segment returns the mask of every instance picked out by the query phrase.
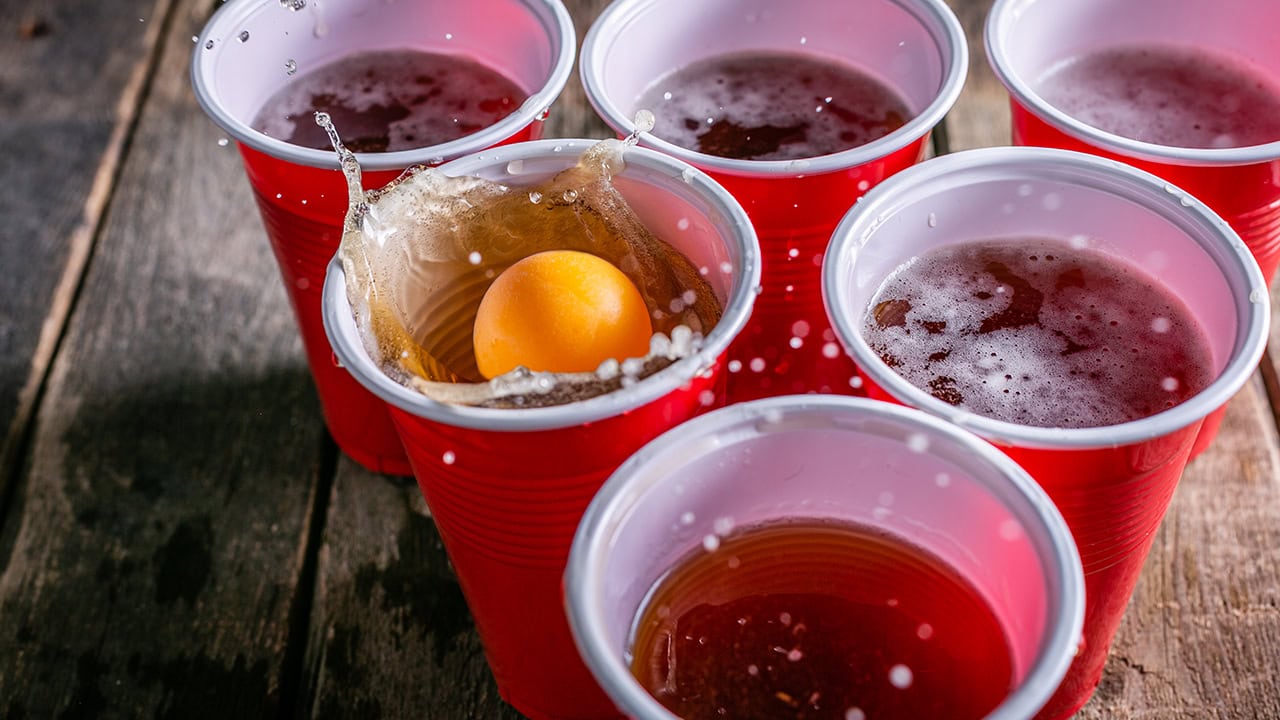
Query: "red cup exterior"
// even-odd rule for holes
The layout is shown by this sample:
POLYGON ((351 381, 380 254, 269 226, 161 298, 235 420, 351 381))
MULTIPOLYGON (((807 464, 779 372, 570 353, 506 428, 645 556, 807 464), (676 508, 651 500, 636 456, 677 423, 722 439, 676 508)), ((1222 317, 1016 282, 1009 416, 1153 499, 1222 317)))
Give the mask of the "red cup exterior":
MULTIPOLYGON (((408 476, 412 471, 390 418, 387 404, 362 387, 335 360, 322 323, 322 290, 327 266, 339 247, 348 200, 346 182, 340 170, 302 165, 280 159, 238 143, 243 162, 294 313, 329 432, 340 449, 363 467, 375 472, 408 476)), ((365 189, 380 188, 398 177, 403 169, 365 172, 362 179, 365 189)), ((541 135, 542 123, 535 121, 499 145, 534 139, 541 135)))
POLYGON ((779 395, 815 392, 859 395, 849 382, 857 374, 853 362, 841 349, 830 322, 822 296, 822 263, 831 235, 850 206, 868 190, 890 176, 923 160, 929 137, 928 133, 884 157, 855 167, 821 174, 785 176, 746 176, 704 169, 742 204, 757 231, 761 247, 762 269, 761 291, 748 324, 728 349, 732 372, 728 382, 729 400, 737 402, 779 395))
POLYGON ((608 476, 639 448, 672 427, 718 405, 705 403, 707 397, 723 398, 723 355, 709 372, 655 400, 618 415, 569 427, 529 431, 495 431, 447 425, 394 408, 390 409, 422 491, 456 571, 503 699, 534 720, 583 720, 618 717, 618 713, 581 660, 568 627, 563 604, 562 579, 572 539, 585 508, 608 476))

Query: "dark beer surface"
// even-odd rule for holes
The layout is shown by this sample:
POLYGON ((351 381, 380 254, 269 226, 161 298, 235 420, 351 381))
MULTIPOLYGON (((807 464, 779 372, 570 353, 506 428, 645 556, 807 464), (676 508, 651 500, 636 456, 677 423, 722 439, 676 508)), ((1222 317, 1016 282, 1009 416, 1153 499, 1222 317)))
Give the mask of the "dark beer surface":
POLYGON ((853 67, 793 53, 764 52, 723 55, 693 63, 653 83, 641 96, 638 107, 653 111, 658 121, 653 134, 687 149, 728 158, 758 160, 779 160, 808 158, 835 153, 874 141, 900 128, 911 116, 910 108, 895 90, 868 74, 853 67))
POLYGON ((968 582, 934 556, 896 539, 858 526, 796 520, 744 529, 725 536, 716 550, 690 556, 661 581, 638 621, 631 668, 639 680, 663 705, 685 720, 732 718, 877 719, 945 717, 960 720, 983 717, 1011 691, 1013 676, 1008 640, 991 609, 968 582))

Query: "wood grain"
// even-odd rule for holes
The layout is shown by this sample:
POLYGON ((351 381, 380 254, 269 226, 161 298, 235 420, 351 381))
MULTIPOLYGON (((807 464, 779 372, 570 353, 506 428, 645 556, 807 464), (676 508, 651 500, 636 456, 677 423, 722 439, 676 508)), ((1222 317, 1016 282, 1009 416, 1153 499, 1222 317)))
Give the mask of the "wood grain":
POLYGON ((0 536, 0 717, 94 717, 221 718, 274 716, 282 701, 282 669, 322 452, 322 427, 284 295, 234 151, 217 144, 221 135, 196 106, 186 74, 192 39, 215 4, 209 0, 184 0, 164 30, 161 54, 83 289, 40 407, 29 468, 0 536))
POLYGON ((30 423, 35 403, 68 316, 131 133, 150 68, 150 59, 171 0, 131 0, 89 4, 74 0, 0 2, 0 149, 0 264, 5 289, 0 295, 0 509, 30 423))

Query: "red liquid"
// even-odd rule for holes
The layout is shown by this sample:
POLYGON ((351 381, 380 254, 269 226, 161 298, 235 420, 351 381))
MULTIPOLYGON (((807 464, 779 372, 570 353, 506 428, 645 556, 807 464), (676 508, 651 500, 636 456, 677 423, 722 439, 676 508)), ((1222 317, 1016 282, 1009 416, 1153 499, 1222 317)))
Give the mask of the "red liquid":
POLYGON ((1055 68, 1039 81, 1037 91, 1052 105, 1075 118, 1115 135, 1166 146, 1192 148, 1246 147, 1280 140, 1280 88, 1257 71, 1228 57, 1175 46, 1119 47, 1092 53, 1055 68))
POLYGON ((319 149, 330 149, 329 138, 313 121, 315 111, 329 112, 346 145, 355 152, 387 152, 426 147, 454 140, 492 125, 516 110, 528 96, 512 80, 466 57, 407 50, 356 53, 295 78, 266 103, 253 123, 254 128, 292 144, 319 149))
POLYGON ((901 127, 912 116, 909 107, 897 92, 865 73, 848 66, 816 60, 800 54, 754 53, 719 56, 694 63, 654 83, 642 95, 637 106, 652 110, 658 119, 654 134, 686 149, 729 158, 759 160, 781 160, 816 157, 842 151, 876 140, 901 127))
POLYGON ((940 399, 982 415, 1018 424, 1045 427, 1100 427, 1140 419, 1177 405, 1202 390, 1212 378, 1208 343, 1184 304, 1138 270, 1059 241, 1042 239, 959 244, 937 249, 900 268, 879 290, 863 328, 867 343, 901 376, 940 399))
POLYGON ((750 528, 728 536, 714 552, 697 551, 661 581, 637 623, 632 670, 642 684, 669 710, 687 720, 731 718, 979 718, 995 708, 1012 689, 1013 673, 1007 638, 989 606, 965 580, 935 557, 884 534, 857 526, 797 520, 750 528))

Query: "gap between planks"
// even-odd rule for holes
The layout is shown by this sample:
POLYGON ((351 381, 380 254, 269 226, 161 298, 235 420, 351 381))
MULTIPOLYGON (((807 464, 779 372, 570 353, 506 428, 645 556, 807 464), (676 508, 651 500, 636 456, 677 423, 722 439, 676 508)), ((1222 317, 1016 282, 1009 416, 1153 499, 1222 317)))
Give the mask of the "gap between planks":
POLYGON ((126 157, 131 149, 143 106, 148 98, 165 46, 165 37, 174 21, 176 0, 159 0, 156 9, 162 22, 148 24, 144 44, 152 50, 137 63, 123 89, 114 111, 114 124, 84 203, 81 220, 67 237, 68 256, 54 291, 32 355, 28 377, 18 392, 14 417, 0 441, 0 526, 4 521, 25 469, 36 424, 34 410, 40 405, 53 364, 66 336, 69 320, 78 302, 94 251, 102 234, 108 209, 115 194, 126 157))

